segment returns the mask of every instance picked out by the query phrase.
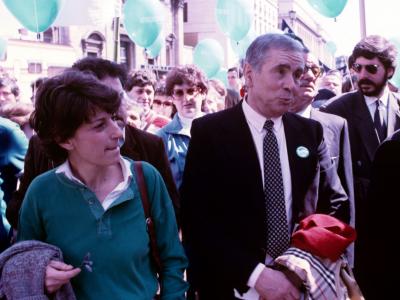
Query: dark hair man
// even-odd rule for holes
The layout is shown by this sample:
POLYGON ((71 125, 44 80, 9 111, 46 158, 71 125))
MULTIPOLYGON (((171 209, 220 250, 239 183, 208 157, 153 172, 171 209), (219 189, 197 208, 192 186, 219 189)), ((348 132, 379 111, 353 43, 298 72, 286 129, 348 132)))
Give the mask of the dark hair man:
MULTIPOLYGON (((364 230, 367 223, 365 212, 366 199, 371 173, 372 160, 379 145, 390 135, 400 127, 399 98, 396 94, 389 91, 388 82, 395 72, 397 51, 395 45, 381 36, 371 35, 361 40, 355 47, 349 59, 349 66, 357 76, 358 91, 350 92, 339 97, 331 99, 332 103, 327 105, 324 111, 338 115, 346 119, 348 123, 353 167, 356 214, 356 231, 364 230)), ((366 287, 364 282, 366 274, 369 274, 369 263, 362 257, 369 249, 364 248, 362 238, 358 238, 355 244, 355 275, 362 290, 366 287)), ((368 294, 364 295, 368 300, 368 294)))

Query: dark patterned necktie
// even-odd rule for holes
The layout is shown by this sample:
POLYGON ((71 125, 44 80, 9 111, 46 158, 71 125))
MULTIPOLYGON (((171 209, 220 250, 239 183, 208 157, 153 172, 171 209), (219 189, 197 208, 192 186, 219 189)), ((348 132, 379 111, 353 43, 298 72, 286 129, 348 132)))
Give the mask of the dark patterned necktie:
POLYGON ((284 190, 283 183, 278 145, 276 136, 273 131, 273 126, 274 124, 272 120, 267 120, 264 125, 266 132, 263 143, 264 167, 264 190, 266 206, 266 215, 267 219, 266 223, 267 229, 267 253, 273 258, 275 258, 282 254, 289 246, 290 241, 289 236, 288 225, 285 206, 284 190))
POLYGON ((379 109, 380 105, 380 101, 379 99, 375 101, 376 105, 376 109, 374 115, 374 125, 379 137, 380 143, 382 143, 386 138, 387 132, 387 128, 384 121, 383 114, 384 113, 383 110, 379 109))

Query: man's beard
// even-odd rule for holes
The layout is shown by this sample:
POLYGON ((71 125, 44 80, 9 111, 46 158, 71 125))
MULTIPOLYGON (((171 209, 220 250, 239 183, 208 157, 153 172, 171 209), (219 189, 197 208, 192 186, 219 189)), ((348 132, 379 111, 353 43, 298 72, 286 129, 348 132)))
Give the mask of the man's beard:
POLYGON ((378 96, 382 91, 385 87, 388 81, 387 74, 385 74, 385 76, 383 80, 381 81, 382 82, 376 83, 366 78, 364 79, 359 80, 357 84, 358 84, 359 90, 366 96, 378 96), (370 85, 374 87, 375 88, 370 91, 365 91, 361 88, 362 84, 366 84, 370 85))

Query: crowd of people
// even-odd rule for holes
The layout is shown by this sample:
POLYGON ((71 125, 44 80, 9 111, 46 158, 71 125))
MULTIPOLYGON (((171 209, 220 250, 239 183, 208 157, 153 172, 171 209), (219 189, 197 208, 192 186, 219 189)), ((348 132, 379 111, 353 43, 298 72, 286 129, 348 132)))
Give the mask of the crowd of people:
POLYGON ((17 81, 4 71, 0 75, 0 199, 1 203, 0 242, 0 298, 19 299, 29 296, 52 295, 66 299, 153 299, 157 295, 163 299, 228 299, 329 299, 333 293, 339 299, 351 298, 353 292, 334 269, 351 266, 365 299, 384 299, 395 292, 394 278, 387 278, 388 267, 398 266, 396 258, 391 255, 396 215, 396 186, 400 144, 400 98, 395 87, 389 82, 396 69, 397 48, 381 35, 367 36, 355 46, 349 58, 350 74, 344 78, 339 70, 324 71, 318 60, 300 39, 290 34, 264 34, 255 39, 249 47, 243 64, 227 70, 227 86, 217 79, 208 79, 196 65, 177 66, 160 79, 150 70, 145 69, 128 72, 122 65, 102 58, 84 57, 55 77, 37 79, 32 85, 32 99, 22 102, 17 81), (333 287, 325 283, 324 274, 332 272, 333 287), (138 166, 142 168, 144 184, 138 166))

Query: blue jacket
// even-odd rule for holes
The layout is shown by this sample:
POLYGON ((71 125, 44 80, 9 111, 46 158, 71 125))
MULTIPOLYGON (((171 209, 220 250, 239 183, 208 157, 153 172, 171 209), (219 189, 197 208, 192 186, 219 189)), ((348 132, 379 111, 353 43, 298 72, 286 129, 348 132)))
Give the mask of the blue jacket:
POLYGON ((183 172, 185 164, 186 156, 190 139, 190 136, 182 132, 183 127, 177 114, 176 113, 171 122, 159 130, 156 134, 161 137, 164 143, 167 153, 175 183, 178 189, 180 188, 182 181, 183 172))

